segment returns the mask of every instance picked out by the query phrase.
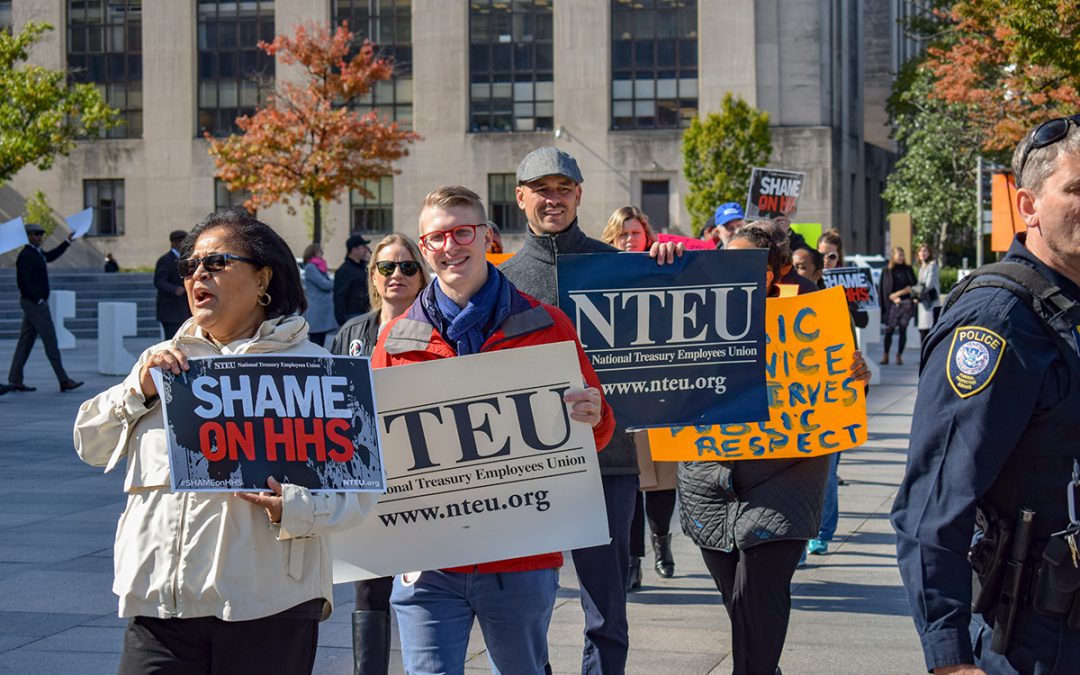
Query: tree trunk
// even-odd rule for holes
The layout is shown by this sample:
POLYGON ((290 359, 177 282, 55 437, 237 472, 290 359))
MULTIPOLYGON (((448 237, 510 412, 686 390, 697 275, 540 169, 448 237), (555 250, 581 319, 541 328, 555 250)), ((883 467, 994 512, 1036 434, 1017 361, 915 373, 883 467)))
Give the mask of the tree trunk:
POLYGON ((322 228, 321 217, 321 205, 319 200, 315 198, 312 198, 313 208, 313 243, 321 245, 322 228))

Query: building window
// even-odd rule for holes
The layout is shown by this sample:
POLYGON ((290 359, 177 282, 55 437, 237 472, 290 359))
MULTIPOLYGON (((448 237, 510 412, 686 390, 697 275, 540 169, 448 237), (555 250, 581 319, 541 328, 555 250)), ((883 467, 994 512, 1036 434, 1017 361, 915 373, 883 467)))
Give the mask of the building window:
POLYGON ((234 121, 240 116, 253 114, 256 108, 264 102, 266 94, 272 90, 275 71, 274 59, 256 46, 260 40, 271 42, 274 38, 274 13, 272 0, 198 0, 198 124, 200 137, 205 131, 215 136, 223 136, 240 131, 234 121))
POLYGON ((13 29, 13 25, 12 0, 0 0, 0 31, 4 31, 11 33, 13 29))
POLYGON ((611 16, 612 26, 612 129, 668 128, 685 127, 698 112, 698 57, 697 0, 657 0, 643 3, 635 0, 612 0, 611 16))
POLYGON ((515 190, 517 185, 515 173, 488 174, 488 188, 489 218, 498 225, 502 234, 521 234, 526 232, 527 220, 525 214, 517 205, 515 190))
POLYGON ((231 191, 227 188, 227 184, 219 178, 214 178, 214 185, 215 192, 214 199, 214 208, 215 212, 220 212, 234 208, 243 208, 246 200, 250 197, 250 193, 246 190, 231 191))
POLYGON ((551 0, 517 0, 510 2, 495 0, 471 0, 469 28, 470 38, 470 129, 475 132, 548 130, 553 128, 553 21, 551 0))
POLYGON ((138 138, 142 136, 142 81, 141 0, 67 0, 67 54, 70 79, 76 83, 94 83, 108 104, 119 111, 122 124, 107 131, 108 138, 138 138))
POLYGON ((411 30, 411 0, 335 0, 333 15, 336 26, 348 20, 348 26, 355 36, 358 48, 366 38, 373 43, 378 57, 390 60, 394 66, 394 76, 390 79, 376 83, 371 92, 355 101, 352 108, 363 114, 375 109, 381 116, 398 122, 407 129, 412 127, 413 80, 411 68, 412 59, 411 30))
POLYGON ((649 219, 653 231, 667 231, 670 225, 669 205, 670 201, 670 184, 668 180, 641 180, 641 209, 649 219))
POLYGON ((106 179, 102 180, 84 180, 84 207, 91 207, 95 209, 95 220, 89 234, 100 236, 115 236, 124 234, 124 181, 120 179, 106 179))
POLYGON ((350 225, 352 233, 368 233, 381 235, 390 234, 393 230, 393 177, 385 176, 378 179, 366 181, 363 186, 374 196, 368 198, 356 190, 350 191, 350 225))

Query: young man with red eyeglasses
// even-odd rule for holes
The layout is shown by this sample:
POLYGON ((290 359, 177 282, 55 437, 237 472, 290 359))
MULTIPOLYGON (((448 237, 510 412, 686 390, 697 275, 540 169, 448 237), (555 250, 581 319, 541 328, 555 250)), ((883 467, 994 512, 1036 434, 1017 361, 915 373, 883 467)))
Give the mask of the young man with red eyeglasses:
MULTIPOLYGON (((578 341, 573 324, 561 311, 521 293, 484 256, 490 237, 484 208, 477 194, 461 186, 440 187, 427 196, 420 217, 420 249, 437 279, 420 294, 408 311, 384 328, 372 356, 372 367, 379 368, 532 345, 574 341, 587 389, 570 389, 564 396, 572 419, 592 426, 597 450, 606 446, 614 428, 614 415, 602 396, 599 382, 578 341)), ((558 569, 564 561, 559 551, 544 554, 441 570, 423 571, 413 584, 396 577, 390 600, 398 619, 404 665, 409 674, 462 673, 473 619, 479 620, 494 673, 530 675, 548 672, 547 634, 558 586, 558 569)))

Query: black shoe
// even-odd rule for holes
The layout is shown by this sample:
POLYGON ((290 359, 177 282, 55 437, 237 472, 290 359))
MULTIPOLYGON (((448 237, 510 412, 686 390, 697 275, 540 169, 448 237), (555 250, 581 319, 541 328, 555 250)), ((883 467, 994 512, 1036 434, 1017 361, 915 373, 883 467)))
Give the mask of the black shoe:
POLYGON ((632 556, 629 571, 626 589, 629 592, 640 590, 642 586, 641 558, 637 556, 632 556))
POLYGON ((657 536, 654 532, 651 536, 653 549, 655 557, 655 562, 654 566, 657 573, 660 577, 669 578, 673 576, 675 566, 671 549, 671 534, 657 536))
POLYGON ((9 386, 4 384, 0 384, 0 396, 2 396, 6 394, 13 389, 9 386))
POLYGON ((391 633, 389 611, 354 611, 352 617, 354 664, 354 675, 387 675, 389 668, 391 633))
POLYGON ((65 392, 70 391, 76 389, 85 383, 81 381, 76 381, 69 379, 60 383, 60 391, 65 392))
POLYGON ((10 391, 23 392, 31 392, 36 391, 36 388, 28 386, 22 383, 9 383, 8 387, 10 391))

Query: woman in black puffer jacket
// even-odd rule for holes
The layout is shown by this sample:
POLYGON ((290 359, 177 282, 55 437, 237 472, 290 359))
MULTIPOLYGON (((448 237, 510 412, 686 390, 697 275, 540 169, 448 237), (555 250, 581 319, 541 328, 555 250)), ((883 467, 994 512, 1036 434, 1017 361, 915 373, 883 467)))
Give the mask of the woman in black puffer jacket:
MULTIPOLYGON (((723 598, 732 626, 734 674, 776 674, 785 639, 790 611, 790 581, 808 540, 817 536, 829 465, 827 456, 794 459, 686 462, 679 465, 680 518, 683 531, 701 549, 703 558, 723 598)), ((767 295, 780 295, 775 283, 792 258, 786 237, 770 224, 753 223, 738 230, 726 248, 768 248, 767 295)), ((866 382, 870 375, 860 354, 856 351, 851 376, 866 382)))

